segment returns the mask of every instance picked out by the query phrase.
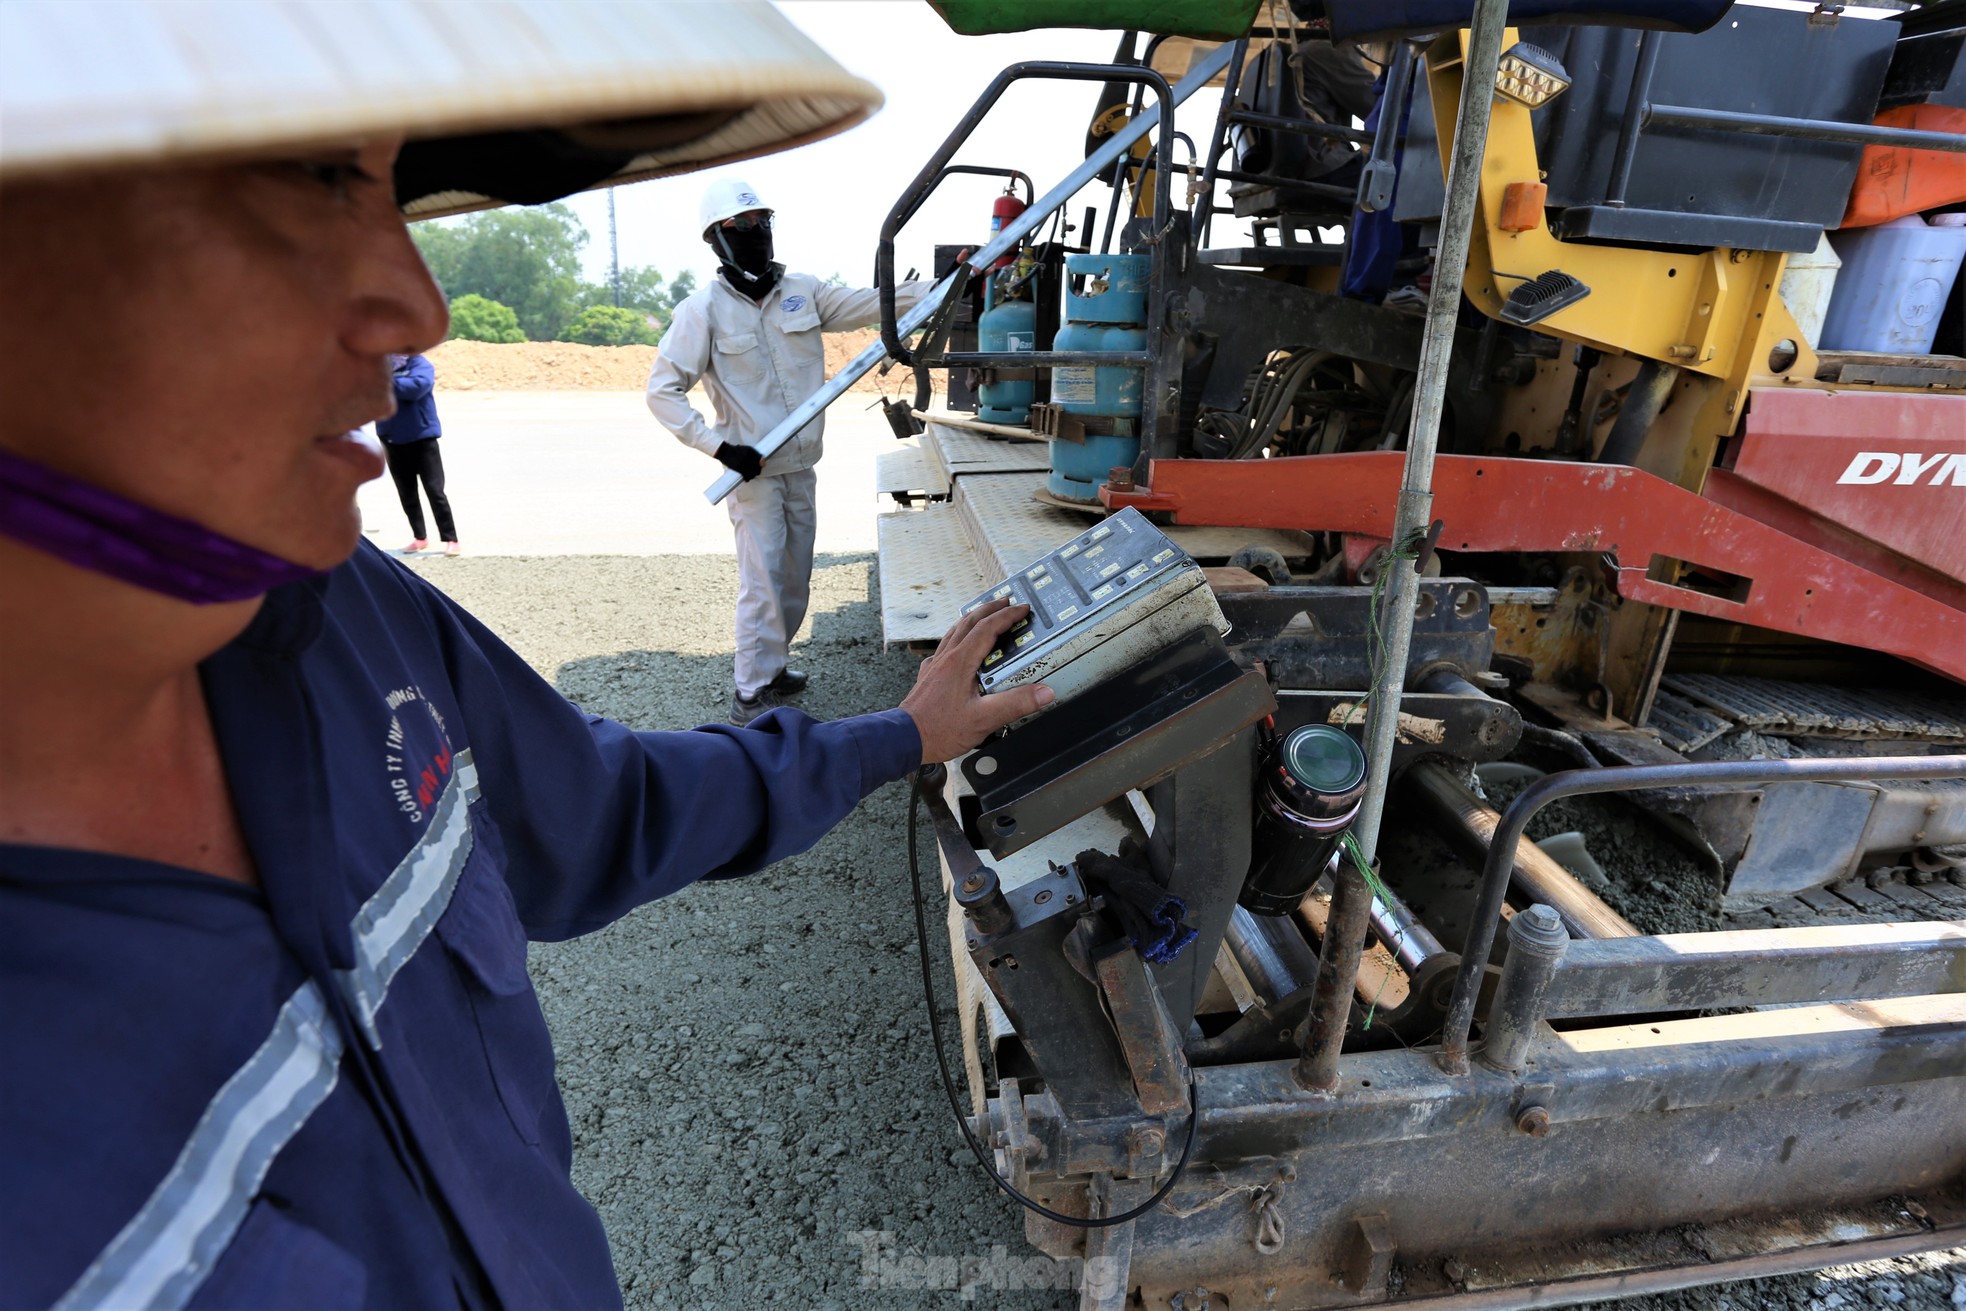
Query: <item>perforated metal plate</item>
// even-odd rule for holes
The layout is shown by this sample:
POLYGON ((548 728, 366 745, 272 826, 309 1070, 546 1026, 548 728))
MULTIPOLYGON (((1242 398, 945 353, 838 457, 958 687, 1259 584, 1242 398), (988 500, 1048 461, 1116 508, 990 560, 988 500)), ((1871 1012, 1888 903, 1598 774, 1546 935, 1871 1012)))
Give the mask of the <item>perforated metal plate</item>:
POLYGON ((878 555, 884 640, 888 644, 938 641, 959 616, 961 606, 987 584, 960 518, 947 506, 933 505, 920 510, 895 512, 878 517, 878 555))
MULTIPOLYGON (((1043 473, 991 473, 960 476, 951 503, 961 510, 971 527, 972 539, 992 547, 984 567, 996 578, 1015 572, 1084 531, 1092 521, 1086 515, 1034 501, 1032 493, 1043 485, 1043 473)), ((1303 558, 1313 551, 1305 534, 1264 529, 1174 526, 1164 529, 1170 539, 1201 564, 1221 563, 1245 547, 1269 548, 1286 557, 1303 558)))
POLYGON ((931 419, 921 439, 923 446, 950 477, 958 477, 967 473, 1045 472, 1049 467, 1049 444, 1042 441, 1013 441, 993 440, 986 432, 970 427, 931 419))
POLYGON ((914 441, 878 455, 876 465, 876 491, 879 495, 946 498, 950 490, 949 479, 940 466, 914 441))

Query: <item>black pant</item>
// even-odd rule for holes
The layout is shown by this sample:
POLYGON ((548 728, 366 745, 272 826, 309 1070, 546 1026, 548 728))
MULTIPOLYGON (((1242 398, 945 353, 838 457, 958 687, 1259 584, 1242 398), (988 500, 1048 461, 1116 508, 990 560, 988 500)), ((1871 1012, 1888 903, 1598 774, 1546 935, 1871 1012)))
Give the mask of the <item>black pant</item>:
POLYGON ((384 444, 387 464, 415 538, 426 539, 425 521, 417 493, 417 482, 420 477, 429 500, 441 540, 452 543, 458 540, 445 490, 444 472, 437 437, 403 444, 384 444))

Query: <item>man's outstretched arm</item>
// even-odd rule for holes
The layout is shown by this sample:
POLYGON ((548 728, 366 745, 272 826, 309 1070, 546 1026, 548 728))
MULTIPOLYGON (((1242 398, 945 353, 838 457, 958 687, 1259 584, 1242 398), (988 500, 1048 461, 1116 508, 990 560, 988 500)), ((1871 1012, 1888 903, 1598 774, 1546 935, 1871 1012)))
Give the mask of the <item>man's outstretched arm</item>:
POLYGON ((964 616, 918 673, 916 684, 896 710, 821 723, 789 708, 771 712, 744 729, 716 725, 683 732, 640 732, 577 709, 475 619, 412 578, 436 624, 488 813, 504 848, 507 878, 529 937, 555 940, 595 930, 630 910, 702 879, 742 876, 810 847, 870 793, 930 760, 953 759, 1005 725, 1040 710, 1053 696, 1036 685, 984 696, 975 673, 994 642, 1026 609, 999 605, 964 616))

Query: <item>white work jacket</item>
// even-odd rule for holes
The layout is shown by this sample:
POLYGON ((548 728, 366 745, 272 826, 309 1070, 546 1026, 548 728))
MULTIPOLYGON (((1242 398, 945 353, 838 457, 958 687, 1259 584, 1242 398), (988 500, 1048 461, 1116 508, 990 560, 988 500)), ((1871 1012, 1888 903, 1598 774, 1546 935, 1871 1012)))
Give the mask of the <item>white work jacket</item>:
MULTIPOLYGON (((825 284, 809 274, 786 273, 761 303, 753 303, 718 276, 678 305, 647 384, 646 401, 654 417, 684 443, 712 456, 721 443, 754 447, 827 380, 821 333, 863 327, 879 322, 878 292, 825 284), (688 401, 687 394, 700 380, 709 396, 713 417, 708 421, 688 401)), ((766 460, 763 472, 772 476, 810 468, 822 457, 824 414, 820 414, 766 460)), ((897 313, 911 308, 933 288, 929 282, 910 282, 897 286, 897 313)))

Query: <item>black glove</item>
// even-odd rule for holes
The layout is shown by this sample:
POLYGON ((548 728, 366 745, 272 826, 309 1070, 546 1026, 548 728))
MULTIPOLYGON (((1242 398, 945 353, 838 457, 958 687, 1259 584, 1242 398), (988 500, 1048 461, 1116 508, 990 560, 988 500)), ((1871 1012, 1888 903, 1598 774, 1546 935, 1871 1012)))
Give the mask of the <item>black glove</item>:
POLYGON ((714 454, 716 459, 732 471, 737 472, 744 481, 752 480, 761 474, 764 459, 754 447, 721 443, 714 454))

